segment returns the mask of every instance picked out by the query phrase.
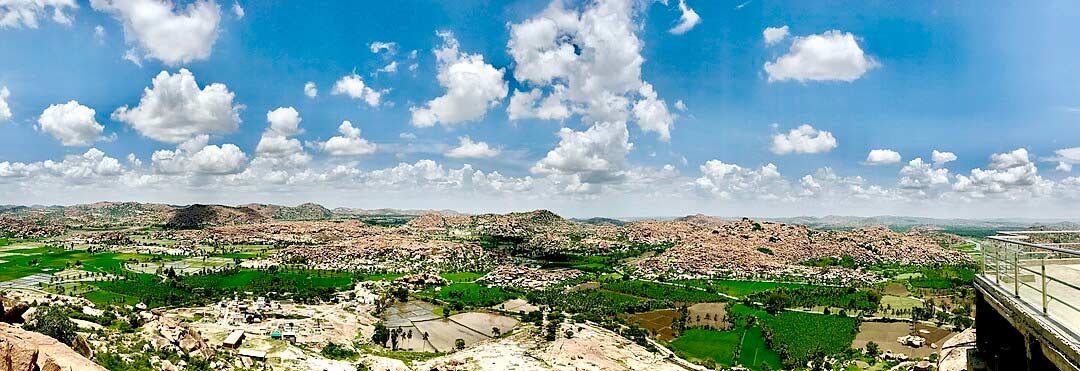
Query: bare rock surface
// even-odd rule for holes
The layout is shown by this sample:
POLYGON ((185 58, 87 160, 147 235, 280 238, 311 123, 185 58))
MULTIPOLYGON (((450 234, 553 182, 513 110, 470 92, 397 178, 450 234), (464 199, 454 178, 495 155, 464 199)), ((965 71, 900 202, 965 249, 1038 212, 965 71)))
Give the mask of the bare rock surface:
POLYGON ((6 324, 0 323, 0 369, 4 370, 21 371, 45 370, 52 371, 105 371, 105 369, 79 354, 69 347, 50 337, 6 324))

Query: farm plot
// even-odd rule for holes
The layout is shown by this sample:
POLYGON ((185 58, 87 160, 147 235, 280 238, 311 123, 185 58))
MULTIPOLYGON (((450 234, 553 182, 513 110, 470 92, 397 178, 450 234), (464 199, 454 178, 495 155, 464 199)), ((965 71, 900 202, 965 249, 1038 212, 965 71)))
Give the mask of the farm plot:
POLYGON ((647 330, 661 340, 670 340, 674 338, 675 334, 672 326, 676 317, 678 316, 678 312, 674 310, 655 310, 647 312, 630 315, 627 320, 631 323, 636 324, 647 330))
POLYGON ((727 303, 699 303, 692 306, 688 307, 687 327, 697 327, 724 330, 731 328, 731 324, 725 321, 727 303))
POLYGON ((458 339, 464 340, 466 346, 485 340, 493 336, 493 328, 498 328, 500 333, 507 333, 519 323, 515 318, 490 313, 472 312, 458 313, 446 319, 434 314, 435 306, 429 303, 420 301, 410 301, 405 303, 398 303, 386 309, 383 319, 387 327, 392 329, 400 328, 407 334, 412 329, 413 338, 407 337, 398 347, 402 349, 414 351, 433 352, 447 352, 453 350, 458 339))
POLYGON ((491 307, 492 309, 522 314, 529 313, 540 309, 536 306, 523 299, 512 299, 498 305, 491 307))
POLYGON ((223 266, 232 265, 233 260, 219 257, 191 257, 180 260, 160 262, 156 264, 151 262, 132 262, 125 264, 125 268, 134 272, 143 273, 154 274, 160 270, 171 269, 180 274, 190 274, 197 273, 205 269, 212 269, 223 266))
POLYGON ((511 317, 488 313, 476 312, 457 313, 449 317, 450 320, 469 328, 477 332, 487 334, 494 336, 494 329, 498 328, 500 334, 508 332, 518 324, 518 320, 511 317))
MULTIPOLYGON (((929 341, 925 347, 916 348, 901 344, 896 340, 900 337, 907 335, 914 334, 926 337, 926 334, 921 334, 917 331, 913 331, 912 325, 907 322, 863 322, 859 328, 859 332, 851 344, 852 348, 862 349, 871 341, 877 344, 882 351, 889 351, 893 353, 901 353, 913 357, 926 357, 938 351, 929 347, 929 341)), ((939 341, 944 336, 938 336, 939 341)))
POLYGON ((433 320, 414 322, 414 326, 422 333, 428 334, 428 341, 433 348, 440 352, 447 352, 453 350, 457 339, 463 340, 466 346, 482 341, 489 337, 483 334, 445 318, 443 318, 433 320))

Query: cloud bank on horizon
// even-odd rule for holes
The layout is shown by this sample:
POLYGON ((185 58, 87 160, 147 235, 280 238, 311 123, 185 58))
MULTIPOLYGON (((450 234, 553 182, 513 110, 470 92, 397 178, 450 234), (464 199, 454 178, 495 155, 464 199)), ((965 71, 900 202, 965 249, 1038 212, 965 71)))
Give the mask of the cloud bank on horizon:
MULTIPOLYGON (((130 200, 182 203, 318 202, 334 206, 436 208, 486 212, 541 207, 576 215, 665 215, 701 212, 726 215, 906 214, 932 216, 1002 216, 1073 217, 1080 202, 1080 177, 1071 172, 1080 159, 1080 113, 1063 107, 1080 106, 1080 74, 1064 62, 1080 54, 1080 46, 1061 46, 1035 61, 1017 59, 1041 46, 1002 32, 971 33, 985 17, 949 3, 904 8, 860 3, 889 23, 853 16, 824 22, 813 14, 830 11, 815 4, 724 4, 694 1, 589 0, 578 2, 510 1, 494 5, 460 4, 491 19, 480 20, 434 9, 408 9, 433 16, 393 20, 403 4, 255 4, 201 0, 184 3, 162 0, 12 1, 0 5, 0 53, 11 57, 0 60, 0 132, 7 142, 0 150, 0 203, 27 204, 130 200), (276 31, 299 18, 320 20, 285 34, 276 31), (371 24, 348 22, 352 13, 371 16, 371 24), (1001 82, 988 83, 977 73, 993 71, 1001 82), (53 58, 54 50, 70 50, 68 58, 53 58), (1039 90, 1016 89, 1038 82, 1039 90), (918 26, 924 33, 900 32, 918 26)), ((1033 34, 1054 35, 1062 24, 1020 18, 1033 34)))

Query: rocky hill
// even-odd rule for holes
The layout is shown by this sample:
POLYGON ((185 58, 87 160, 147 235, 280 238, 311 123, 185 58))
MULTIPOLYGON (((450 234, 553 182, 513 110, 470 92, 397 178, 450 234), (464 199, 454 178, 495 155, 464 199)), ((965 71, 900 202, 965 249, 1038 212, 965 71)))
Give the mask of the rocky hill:
MULTIPOLYGON (((815 274, 810 265, 837 265, 830 262, 850 261, 855 265, 886 263, 917 264, 922 265, 971 263, 971 258, 960 252, 946 249, 939 246, 947 236, 937 233, 929 234, 918 231, 901 233, 882 227, 861 228, 850 231, 820 231, 802 225, 762 222, 745 219, 739 221, 708 225, 693 224, 685 221, 643 222, 632 223, 625 228, 630 239, 644 243, 675 243, 672 247, 660 255, 639 261, 635 267, 646 274, 688 276, 715 276, 735 273, 767 275, 779 273, 796 275, 815 274)), ((945 244, 957 243, 960 239, 948 239, 945 244)))
POLYGON ((312 203, 304 203, 294 207, 269 204, 249 204, 240 206, 251 209, 262 215, 275 220, 292 221, 308 221, 327 220, 333 218, 334 214, 328 209, 320 205, 312 203))
POLYGON ((200 228, 208 226, 246 224, 268 222, 270 218, 256 210, 248 207, 235 207, 216 205, 205 205, 197 204, 175 210, 164 226, 168 228, 177 228, 181 229, 200 228))

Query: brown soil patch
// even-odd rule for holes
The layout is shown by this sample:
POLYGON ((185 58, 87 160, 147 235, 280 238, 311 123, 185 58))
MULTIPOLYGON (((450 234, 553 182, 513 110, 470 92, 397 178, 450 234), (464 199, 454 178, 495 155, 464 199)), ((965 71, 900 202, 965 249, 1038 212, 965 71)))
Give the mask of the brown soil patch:
POLYGON ((709 328, 721 330, 729 329, 731 325, 725 321, 726 313, 726 303, 699 303, 692 306, 688 307, 687 327, 692 327, 709 328))
POLYGON ((649 312, 633 314, 628 317, 629 321, 642 327, 648 330, 662 340, 670 340, 674 338, 674 333, 672 326, 674 320, 678 315, 677 310, 658 310, 649 312))
POLYGON ((887 285, 884 290, 884 294, 891 295, 901 297, 906 297, 910 295, 910 293, 905 285, 897 282, 894 282, 887 285))

